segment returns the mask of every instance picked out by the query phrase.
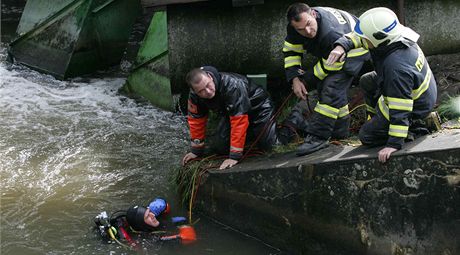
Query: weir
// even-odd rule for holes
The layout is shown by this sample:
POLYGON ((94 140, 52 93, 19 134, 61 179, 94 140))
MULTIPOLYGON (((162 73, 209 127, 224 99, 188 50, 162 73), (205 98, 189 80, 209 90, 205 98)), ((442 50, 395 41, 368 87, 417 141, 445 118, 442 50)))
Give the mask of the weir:
POLYGON ((10 43, 10 53, 16 62, 26 65, 41 72, 48 73, 60 79, 91 73, 118 64, 126 47, 132 25, 141 10, 139 1, 125 0, 62 0, 58 1, 38 0, 28 0, 26 5, 17 30, 17 38, 10 43))
POLYGON ((198 190, 196 206, 199 212, 292 254, 317 254, 330 250, 335 254, 460 254, 460 216, 460 132, 456 130, 427 136, 406 145, 406 148, 394 154, 386 164, 381 164, 376 157, 379 148, 370 149, 365 147, 333 146, 305 157, 297 157, 292 153, 245 161, 228 170, 220 171, 211 171, 204 176, 198 190))
POLYGON ((146 98, 155 105, 165 110, 173 111, 174 107, 169 76, 170 69, 169 62, 168 40, 167 33, 167 11, 156 11, 153 16, 149 27, 145 35, 135 61, 135 65, 132 69, 124 88, 127 92, 139 94, 146 98))

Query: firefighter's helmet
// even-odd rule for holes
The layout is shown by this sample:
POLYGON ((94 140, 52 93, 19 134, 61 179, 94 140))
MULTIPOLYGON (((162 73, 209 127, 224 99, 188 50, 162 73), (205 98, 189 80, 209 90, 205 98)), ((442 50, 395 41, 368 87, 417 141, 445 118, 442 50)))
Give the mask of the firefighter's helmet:
POLYGON ((376 7, 378 8, 373 8, 367 11, 360 16, 354 30, 360 37, 368 39, 372 43, 374 47, 378 47, 380 44, 384 43, 385 45, 390 44, 394 42, 400 38, 403 32, 404 28, 400 23, 395 13, 391 10, 387 8, 383 7, 376 7))

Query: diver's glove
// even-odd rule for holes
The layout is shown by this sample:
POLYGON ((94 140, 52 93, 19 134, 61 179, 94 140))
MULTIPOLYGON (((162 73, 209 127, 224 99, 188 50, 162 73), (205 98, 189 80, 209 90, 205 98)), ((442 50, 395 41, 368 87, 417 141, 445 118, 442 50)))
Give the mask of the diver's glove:
POLYGON ((177 216, 179 217, 172 217, 171 221, 176 224, 184 223, 186 222, 186 218, 181 216, 177 216))

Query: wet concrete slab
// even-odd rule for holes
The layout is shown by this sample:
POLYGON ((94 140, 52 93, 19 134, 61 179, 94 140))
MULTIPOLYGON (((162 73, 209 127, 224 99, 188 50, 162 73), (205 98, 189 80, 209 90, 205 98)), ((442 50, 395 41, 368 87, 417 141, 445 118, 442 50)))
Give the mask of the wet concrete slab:
MULTIPOLYGON (((356 147, 350 146, 340 146, 331 144, 329 147, 321 151, 302 157, 297 157, 294 152, 283 154, 274 155, 270 157, 265 157, 258 159, 251 159, 226 171, 250 171, 259 169, 274 168, 282 168, 296 166, 304 164, 316 164, 320 163, 364 159, 377 159, 377 153, 383 147, 374 147, 360 146, 356 147)), ((435 151, 454 150, 460 148, 460 130, 445 130, 445 131, 420 138, 413 142, 405 143, 403 149, 392 154, 392 157, 435 151)), ((217 170, 216 172, 221 172, 217 170)))
POLYGON ((460 130, 445 130, 439 133, 423 137, 405 145, 404 149, 393 154, 388 163, 382 164, 377 159, 378 148, 356 147, 331 145, 325 149, 304 157, 296 157, 294 152, 247 160, 231 169, 223 171, 210 171, 201 181, 196 206, 200 212, 221 222, 292 254, 460 254, 460 177, 460 130))

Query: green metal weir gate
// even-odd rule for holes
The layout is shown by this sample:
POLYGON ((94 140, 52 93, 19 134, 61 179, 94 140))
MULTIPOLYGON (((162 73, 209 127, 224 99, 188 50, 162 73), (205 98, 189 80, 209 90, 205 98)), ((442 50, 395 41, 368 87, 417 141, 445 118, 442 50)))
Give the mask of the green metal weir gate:
POLYGON ((170 72, 169 66, 168 43, 167 20, 167 11, 156 11, 153 16, 149 27, 146 33, 139 49, 135 63, 135 67, 131 71, 124 88, 128 92, 141 95, 157 106, 163 109, 173 111, 174 105, 169 76, 170 72))
POLYGON ((29 0, 26 5, 17 30, 17 38, 10 45, 10 53, 16 62, 26 65, 32 68, 52 75, 58 78, 63 79, 93 72, 119 63, 125 49, 132 26, 136 18, 141 12, 139 0, 56 0, 52 1, 44 0, 29 0))

